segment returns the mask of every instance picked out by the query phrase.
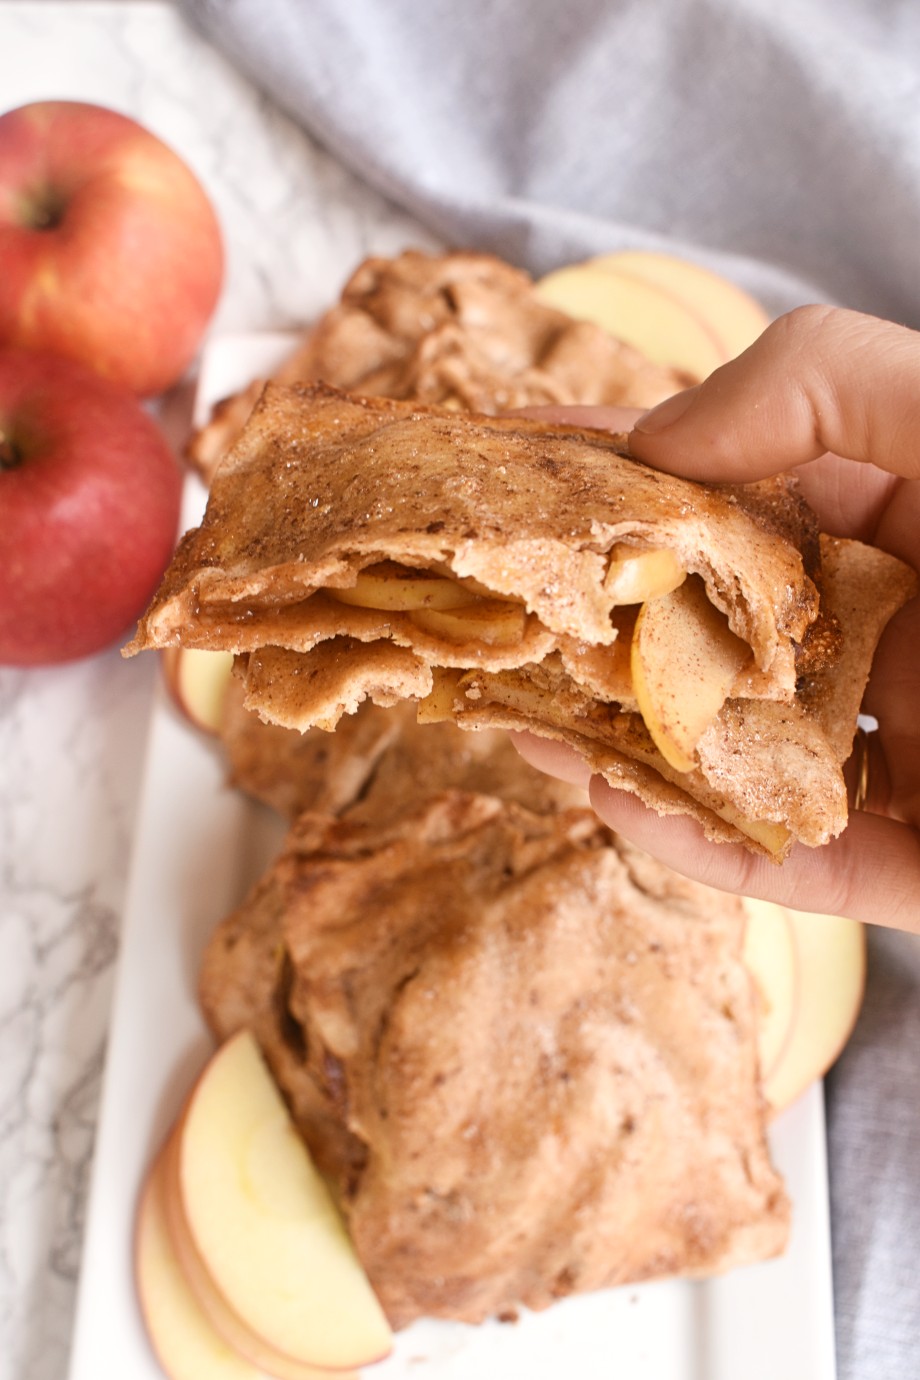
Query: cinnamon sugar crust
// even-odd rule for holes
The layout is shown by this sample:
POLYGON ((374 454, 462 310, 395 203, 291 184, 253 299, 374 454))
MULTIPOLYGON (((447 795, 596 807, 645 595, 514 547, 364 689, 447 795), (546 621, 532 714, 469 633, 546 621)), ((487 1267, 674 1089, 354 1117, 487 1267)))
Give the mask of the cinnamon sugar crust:
POLYGON ((356 1248, 391 1321, 399 1327, 422 1315, 478 1321, 519 1304, 541 1309, 568 1293, 663 1276, 709 1274, 780 1252, 787 1240, 789 1204, 767 1152, 756 1064, 755 1016, 750 983, 741 961, 742 904, 682 879, 611 837, 587 808, 542 815, 494 797, 448 791, 385 823, 300 817, 272 871, 212 939, 201 976, 202 1003, 218 1034, 252 1023, 316 1160, 334 1182, 356 1248))
MULTIPOLYGON (((394 258, 370 257, 355 270, 336 305, 324 313, 274 377, 282 384, 321 381, 359 394, 417 400, 451 409, 492 413, 539 405, 586 404, 650 407, 695 380, 653 363, 591 323, 578 321, 538 300, 529 275, 491 255, 462 251, 433 255, 410 249, 394 258)), ((216 407, 209 422, 192 436, 186 453, 208 482, 226 451, 232 446, 260 395, 264 381, 257 381, 216 407)))

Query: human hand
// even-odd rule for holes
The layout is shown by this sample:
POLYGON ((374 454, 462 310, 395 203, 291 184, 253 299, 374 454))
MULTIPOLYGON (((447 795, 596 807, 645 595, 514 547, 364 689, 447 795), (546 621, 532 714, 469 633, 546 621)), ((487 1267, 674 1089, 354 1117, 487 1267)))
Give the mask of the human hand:
MULTIPOLYGON (((806 306, 778 319, 746 353, 645 416, 602 408, 540 409, 547 419, 621 430, 633 425, 629 444, 637 457, 660 469, 695 479, 744 482, 793 468, 824 532, 872 543, 920 570, 920 333, 850 311, 806 306)), ((880 726, 868 739, 868 796, 841 836, 817 850, 797 844, 781 868, 740 846, 707 843, 700 826, 688 817, 661 817, 630 794, 594 777, 568 747, 524 734, 515 735, 524 757, 545 771, 589 786, 592 806, 613 829, 681 873, 720 889, 771 900, 802 910, 832 913, 920 932, 920 599, 911 600, 889 623, 876 654, 863 708, 880 726)))

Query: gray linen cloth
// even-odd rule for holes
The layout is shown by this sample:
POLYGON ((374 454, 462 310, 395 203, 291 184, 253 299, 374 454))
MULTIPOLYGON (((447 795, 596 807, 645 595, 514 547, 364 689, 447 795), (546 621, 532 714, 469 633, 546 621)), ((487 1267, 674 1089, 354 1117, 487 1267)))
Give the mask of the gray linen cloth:
MULTIPOLYGON (((688 254, 742 283, 776 313, 808 300, 840 303, 920 328, 920 5, 914 0, 418 0, 184 0, 190 19, 343 163, 451 244, 491 250, 535 273, 596 253, 637 246, 688 254)), ((920 1179, 912 1153, 920 1138, 920 948, 913 938, 879 931, 870 936, 870 979, 864 1011, 847 1051, 828 1080, 839 1380, 904 1380, 920 1374, 920 1179)))

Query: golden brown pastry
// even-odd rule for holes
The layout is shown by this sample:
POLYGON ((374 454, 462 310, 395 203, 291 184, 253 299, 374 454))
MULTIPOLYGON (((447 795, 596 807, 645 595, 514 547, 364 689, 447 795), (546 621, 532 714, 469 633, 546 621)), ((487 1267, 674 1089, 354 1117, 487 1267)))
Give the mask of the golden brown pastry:
POLYGON ((207 952, 199 989, 208 1019, 220 1037, 247 1023, 254 1029, 317 1162, 335 1185, 356 1247, 390 1319, 399 1327, 422 1315, 477 1321, 520 1303, 538 1309, 570 1293, 660 1276, 709 1274, 780 1252, 788 1234, 788 1203, 765 1143, 751 988, 741 957, 742 903, 688 882, 611 837, 588 809, 541 815, 494 797, 449 791, 386 824, 301 816, 276 863, 242 907, 218 929, 207 952))
MULTIPOLYGON (((591 323, 578 321, 538 300, 528 275, 492 255, 463 251, 432 255, 411 249, 393 258, 373 257, 360 265, 346 284, 339 302, 323 315, 275 376, 282 383, 320 381, 366 395, 412 398, 452 408, 490 413, 544 404, 601 404, 649 407, 693 381, 653 363, 591 323)), ((216 406, 209 422, 192 436, 187 454, 208 480, 242 428, 262 389, 261 380, 216 406)))

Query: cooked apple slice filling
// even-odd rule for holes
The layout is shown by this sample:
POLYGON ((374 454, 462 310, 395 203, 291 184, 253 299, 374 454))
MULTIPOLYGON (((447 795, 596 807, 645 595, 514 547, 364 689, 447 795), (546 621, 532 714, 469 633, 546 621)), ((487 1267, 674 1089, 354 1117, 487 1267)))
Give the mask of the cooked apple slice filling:
POLYGON ((782 860, 788 851, 792 838, 791 831, 782 824, 764 820, 753 820, 746 817, 727 803, 716 811, 720 817, 765 849, 773 858, 782 860))
POLYGON ((631 651, 632 680, 640 713, 659 752, 676 771, 689 772, 697 765, 696 748, 700 738, 719 713, 743 667, 752 659, 750 646, 730 631, 726 617, 710 603, 700 577, 692 577, 668 593, 645 603, 636 622, 631 651))
POLYGON ((359 572, 353 585, 345 588, 327 588, 324 592, 338 601, 349 605, 383 611, 414 611, 424 609, 447 610, 465 606, 473 602, 478 596, 453 579, 425 570, 411 569, 388 560, 368 567, 359 572))
MULTIPOLYGON (((366 567, 358 573, 353 586, 324 588, 324 594, 345 605, 378 611, 407 613, 415 626, 454 642, 480 641, 491 645, 510 646, 522 640, 527 613, 519 600, 495 594, 475 580, 460 580, 434 571, 408 568, 390 560, 366 567)), ((639 605, 662 596, 681 586, 687 574, 674 553, 667 549, 637 549, 621 543, 612 547, 605 585, 616 606, 639 605)))
MULTIPOLYGON (((577 688, 610 707, 639 712, 659 753, 676 772, 687 773, 698 767, 697 744, 751 667, 751 648, 729 629, 726 617, 709 602, 702 579, 682 573, 678 586, 649 597, 636 614, 631 608, 617 609, 613 617, 619 637, 610 647, 599 647, 563 640, 559 650, 566 675, 577 688)), ((511 604, 494 606, 484 601, 468 608, 448 611, 420 610, 412 619, 431 632, 461 640, 518 641, 521 629, 514 619, 524 611, 511 604), (495 617, 492 629, 486 620, 495 617)), ((493 677, 493 691, 505 705, 545 718, 554 696, 511 675, 505 682, 493 677)), ((438 669, 435 685, 418 717, 424 721, 450 717, 453 696, 466 688, 457 672, 438 669)))
POLYGON ((523 606, 501 601, 482 600, 474 604, 450 610, 430 608, 417 609, 410 616, 414 624, 429 632, 457 642, 480 641, 495 645, 510 646, 520 642, 524 633, 526 614, 523 606))
MULTIPOLYGON (((616 781, 647 799, 646 790, 653 779, 668 794, 667 782, 683 792, 688 774, 674 769, 658 751, 640 715, 599 703, 588 694, 582 694, 561 673, 563 664, 550 658, 542 667, 532 669, 531 678, 516 672, 447 674, 419 706, 420 722, 434 722, 429 705, 436 709, 438 718, 453 717, 463 728, 495 723, 507 728, 530 728, 573 745, 594 769, 607 777, 618 762, 623 771, 615 771, 616 781), (648 772, 642 789, 628 763, 641 763, 648 772)), ((778 861, 788 850, 793 834, 784 824, 754 817, 705 780, 697 767, 690 774, 694 795, 704 809, 701 819, 711 836, 732 838, 732 833, 711 833, 712 816, 729 826, 736 839, 740 834, 778 861)), ((656 787, 651 790, 659 808, 662 802, 656 787)))
POLYGON ((417 701, 417 720, 419 724, 430 724, 452 720, 454 716, 454 703, 460 691, 460 684, 463 672, 436 667, 432 669, 433 684, 429 693, 417 701))
POLYGON ((610 559, 604 586, 616 605, 640 604, 668 593, 682 584, 687 573, 675 553, 667 548, 637 549, 618 542, 611 550, 610 559))
MULTIPOLYGON (((702 578, 688 575, 665 549, 618 548, 610 565, 628 573, 619 585, 620 594, 645 595, 644 602, 615 605, 610 616, 617 640, 605 646, 552 635, 543 628, 546 677, 536 664, 490 675, 485 698, 539 724, 578 722, 582 735, 615 746, 621 710, 644 723, 649 734, 649 763, 672 782, 699 769, 697 745, 731 696, 747 698, 742 687, 754 668, 750 646, 730 630, 726 616, 711 603, 702 578)), ((432 689, 418 701, 417 717, 422 724, 465 717, 470 702, 479 699, 475 673, 464 673, 465 658, 451 664, 449 647, 472 648, 477 642, 498 649, 519 647, 529 618, 523 603, 438 569, 417 569, 389 561, 366 567, 348 589, 325 588, 322 593, 357 610, 397 615, 441 644, 446 663, 440 663, 433 646, 428 651, 432 689)), ((789 845, 788 829, 745 816, 738 808, 711 796, 706 806, 773 856, 781 856, 789 845)))
POLYGON ((475 581, 464 582, 427 570, 410 569, 395 562, 383 562, 366 568, 358 574, 354 585, 343 588, 325 588, 325 594, 349 606, 387 612, 404 612, 417 627, 452 642, 465 643, 479 641, 490 645, 511 646, 521 641, 525 632, 526 611, 520 602, 496 596, 475 581))

